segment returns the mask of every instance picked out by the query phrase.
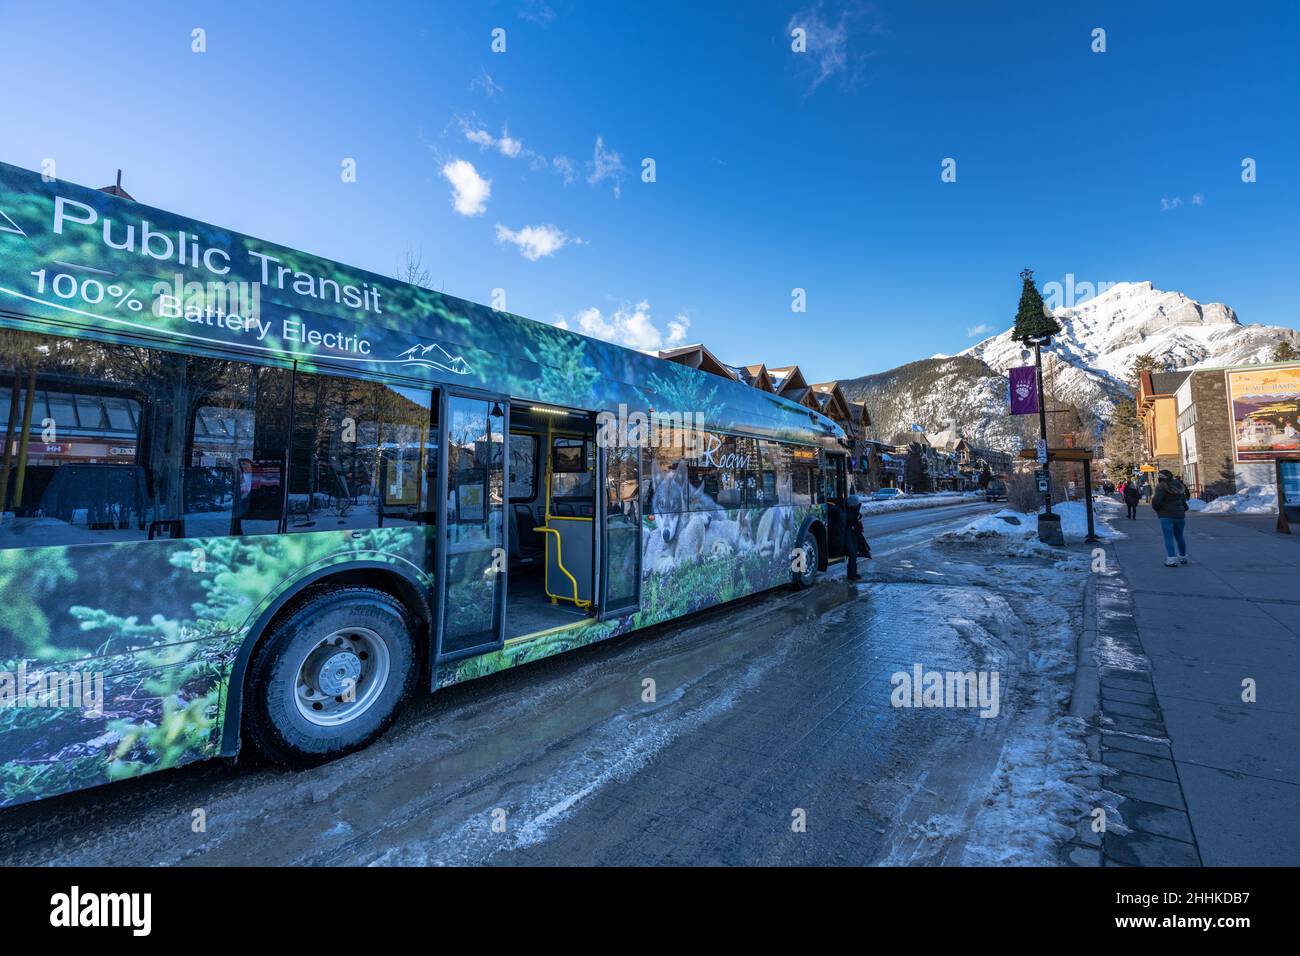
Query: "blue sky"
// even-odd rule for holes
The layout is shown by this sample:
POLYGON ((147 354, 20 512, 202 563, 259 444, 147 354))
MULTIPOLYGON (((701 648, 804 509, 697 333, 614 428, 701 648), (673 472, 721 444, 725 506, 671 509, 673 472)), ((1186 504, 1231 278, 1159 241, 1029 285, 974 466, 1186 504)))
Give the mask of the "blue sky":
POLYGON ((32 170, 55 158, 58 177, 98 187, 124 168, 124 184, 140 201, 389 275, 409 248, 421 252, 435 288, 481 302, 503 288, 509 310, 643 347, 702 341, 727 362, 799 363, 813 380, 853 377, 939 352, 955 352, 1010 324, 1026 264, 1045 282, 1139 280, 1233 307, 1243 321, 1300 326, 1296 296, 1300 75, 1293 52, 1300 17, 1294 4, 1251 4, 1249 17, 1210 3, 765 2, 632 4, 567 0, 376 3, 198 3, 101 4, 0 2, 0 55, 8 80, 0 105, 0 159, 32 170), (1258 182, 1240 181, 1244 157, 1257 160, 1258 182), (791 51, 793 27, 807 30, 807 53, 791 51), (207 53, 190 51, 193 28, 206 30, 207 53), (806 289, 807 312, 791 312, 792 289, 806 289), (657 182, 641 182, 643 158, 655 159, 657 182), (356 159, 357 182, 342 182, 343 159, 356 159), (956 182, 941 182, 943 159, 956 159, 956 182), (493 28, 505 29, 506 52, 491 52, 493 28), (1105 29, 1106 53, 1092 53, 1094 28, 1105 29))

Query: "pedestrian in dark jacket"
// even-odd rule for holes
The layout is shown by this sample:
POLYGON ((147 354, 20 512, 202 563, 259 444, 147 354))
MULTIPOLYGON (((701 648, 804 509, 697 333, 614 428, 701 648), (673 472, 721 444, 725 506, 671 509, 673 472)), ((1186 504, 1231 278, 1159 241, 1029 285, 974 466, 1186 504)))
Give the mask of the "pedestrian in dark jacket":
POLYGON ((855 495, 850 495, 846 502, 845 540, 847 557, 847 579, 852 582, 860 578, 857 566, 857 560, 859 556, 870 558, 870 550, 865 538, 860 510, 860 499, 855 495))
POLYGON ((1187 550, 1184 535, 1185 518, 1187 511, 1188 488, 1167 469, 1160 471, 1158 484, 1152 496, 1151 504, 1159 518, 1167 554, 1165 565, 1171 567, 1188 563, 1187 550))
POLYGON ((1137 515, 1137 508, 1141 499, 1141 494, 1137 485, 1130 481, 1123 486, 1123 496, 1127 511, 1127 518, 1135 520, 1137 515))

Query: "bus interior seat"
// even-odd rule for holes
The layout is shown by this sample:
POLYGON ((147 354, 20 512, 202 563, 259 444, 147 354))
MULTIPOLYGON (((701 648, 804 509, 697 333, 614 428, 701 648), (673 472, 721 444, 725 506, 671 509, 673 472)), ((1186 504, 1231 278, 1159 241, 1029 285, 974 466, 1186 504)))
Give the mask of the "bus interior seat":
POLYGON ((536 561, 544 552, 544 535, 535 529, 541 522, 530 505, 517 503, 512 506, 511 521, 511 540, 515 546, 517 559, 526 562, 536 561))

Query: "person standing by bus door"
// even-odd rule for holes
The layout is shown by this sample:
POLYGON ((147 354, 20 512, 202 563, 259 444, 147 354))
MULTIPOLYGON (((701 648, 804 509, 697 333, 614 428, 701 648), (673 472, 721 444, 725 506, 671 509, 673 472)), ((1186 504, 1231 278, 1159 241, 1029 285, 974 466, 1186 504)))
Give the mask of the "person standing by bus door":
POLYGON ((857 560, 860 555, 869 558, 870 551, 866 544, 860 510, 860 500, 857 495, 851 495, 846 499, 845 514, 845 544, 847 556, 847 580, 854 581, 861 579, 857 567, 857 560))

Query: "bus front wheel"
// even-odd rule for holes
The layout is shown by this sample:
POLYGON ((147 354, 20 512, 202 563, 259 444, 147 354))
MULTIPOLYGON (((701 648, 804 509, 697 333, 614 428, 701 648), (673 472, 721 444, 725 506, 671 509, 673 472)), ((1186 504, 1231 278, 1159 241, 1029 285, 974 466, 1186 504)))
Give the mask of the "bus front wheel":
POLYGON ((364 747, 385 731, 395 718, 400 704, 413 687, 416 675, 411 622, 403 605, 388 593, 372 588, 351 586, 323 590, 303 602, 273 626, 251 660, 246 729, 252 744, 276 763, 300 767, 315 765, 364 747))
POLYGON ((799 545, 791 555, 792 571, 792 584, 797 589, 805 589, 811 587, 815 582, 818 571, 819 560, 818 541, 813 531, 810 527, 804 533, 799 545))

